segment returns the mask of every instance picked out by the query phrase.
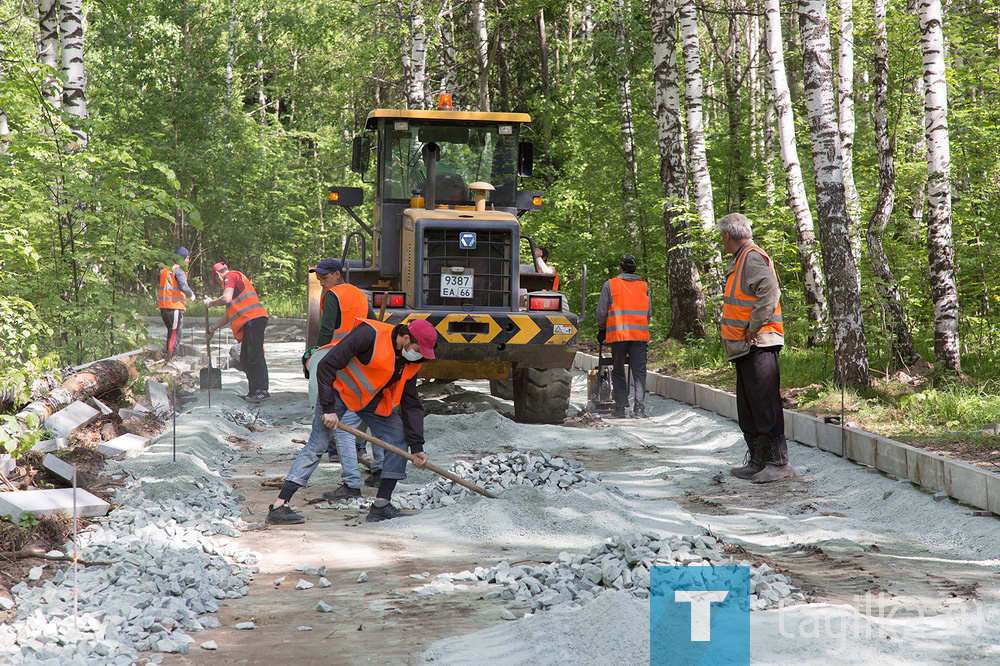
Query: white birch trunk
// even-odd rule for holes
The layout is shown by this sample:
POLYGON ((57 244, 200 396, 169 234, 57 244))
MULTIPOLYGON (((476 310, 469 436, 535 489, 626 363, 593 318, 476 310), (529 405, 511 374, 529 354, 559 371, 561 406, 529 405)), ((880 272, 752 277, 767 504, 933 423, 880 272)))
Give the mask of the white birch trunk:
POLYGON ((616 38, 616 52, 619 69, 616 77, 618 98, 621 115, 621 124, 620 128, 624 161, 624 171, 622 181, 622 190, 624 221, 625 228, 633 244, 639 242, 637 187, 638 175, 631 89, 631 51, 625 23, 627 0, 616 0, 616 12, 614 18, 616 38))
POLYGON ((824 280, 821 270, 814 231, 813 219, 809 207, 797 152, 792 104, 784 62, 779 5, 779 0, 765 0, 766 32, 766 45, 770 66, 770 79, 778 128, 778 138, 788 194, 788 200, 796 224, 798 249, 804 290, 810 321, 814 327, 814 334, 817 340, 825 339, 828 316, 824 280))
POLYGON ((585 2, 583 8, 581 19, 581 43, 586 44, 592 40, 594 29, 594 24, 593 13, 594 15, 593 5, 589 2, 585 2))
POLYGON ((885 230, 892 214, 895 195, 894 153, 888 127, 888 47, 886 21, 886 9, 888 0, 874 0, 873 13, 875 27, 873 97, 873 116, 879 167, 879 191, 877 201, 867 230, 866 239, 873 271, 876 277, 876 287, 885 309, 886 328, 889 333, 889 351, 892 367, 907 367, 918 359, 906 319, 901 295, 884 249, 883 240, 885 230))
POLYGON ((474 5, 474 23, 476 39, 476 49, 478 69, 477 84, 479 110, 483 112, 490 112, 489 71, 490 67, 489 52, 489 38, 487 26, 485 1, 477 0, 474 5))
POLYGON ((42 96, 46 103, 54 109, 61 109, 61 82, 57 75, 61 68, 58 7, 58 0, 38 0, 38 21, 39 31, 36 56, 37 62, 45 68, 45 77, 42 83, 42 96))
POLYGON ((919 12, 925 88, 924 105, 924 123, 928 161, 928 253, 931 293, 934 306, 935 340, 935 358, 944 369, 960 373, 960 356, 958 323, 959 308, 955 272, 955 261, 952 243, 952 225, 950 179, 950 150, 947 111, 947 92, 945 74, 943 20, 940 0, 920 0, 919 12))
POLYGON ((224 115, 229 115, 231 111, 233 103, 233 92, 237 21, 236 12, 235 0, 230 0, 227 36, 227 55, 225 75, 225 102, 224 115))
POLYGON ((832 321, 835 380, 840 384, 866 389, 869 385, 867 345, 862 314, 857 267, 851 247, 845 197, 833 77, 829 22, 824 0, 798 0, 803 59, 803 75, 806 107, 810 125, 819 232, 832 321))
POLYGON ((409 74, 406 87, 407 109, 423 109, 426 101, 426 34, 423 14, 418 4, 412 3, 409 8, 410 39, 409 62, 409 74))
POLYGON ((455 95, 457 91, 457 58, 455 45, 452 0, 443 0, 439 16, 439 35, 441 43, 441 62, 442 74, 439 92, 455 95))
POLYGON ((859 232, 860 228, 861 208, 860 198, 855 184, 853 172, 853 151, 855 136, 854 87, 854 37, 853 0, 838 0, 840 13, 839 22, 838 65, 837 88, 840 137, 846 202, 850 219, 852 246, 857 262, 860 258, 859 232))
POLYGON ((4 110, 0 107, 0 154, 6 153, 6 148, 9 142, 9 137, 10 133, 8 119, 4 110))
POLYGON ((653 53, 653 69, 656 98, 656 116, 660 157, 660 175, 664 200, 663 220, 666 244, 666 275, 671 298, 671 326, 667 337, 682 340, 690 336, 705 337, 705 298, 700 285, 698 273, 690 251, 686 246, 689 236, 684 214, 687 209, 688 190, 685 164, 684 137, 681 115, 677 55, 677 14, 675 0, 653 0, 652 9, 653 53))
MULTIPOLYGON (((86 95, 86 81, 84 65, 84 32, 82 0, 60 0, 59 15, 62 71, 65 82, 63 92, 63 107, 66 112, 82 121, 88 117, 86 95)), ((74 125, 73 130, 82 145, 86 145, 87 137, 82 128, 82 122, 74 125)))

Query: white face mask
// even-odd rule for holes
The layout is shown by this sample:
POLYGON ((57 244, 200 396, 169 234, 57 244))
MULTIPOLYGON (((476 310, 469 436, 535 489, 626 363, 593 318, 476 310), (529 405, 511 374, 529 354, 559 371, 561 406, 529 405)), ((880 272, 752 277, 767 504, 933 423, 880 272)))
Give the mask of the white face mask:
POLYGON ((409 349, 404 349, 401 354, 403 358, 411 362, 418 362, 423 358, 420 352, 409 349))

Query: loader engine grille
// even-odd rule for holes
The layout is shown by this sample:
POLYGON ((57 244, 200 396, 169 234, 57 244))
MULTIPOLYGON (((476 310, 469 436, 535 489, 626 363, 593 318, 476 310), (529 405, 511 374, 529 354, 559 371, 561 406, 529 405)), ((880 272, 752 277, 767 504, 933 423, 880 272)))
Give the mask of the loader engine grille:
POLYGON ((478 307, 509 309, 511 301, 511 232, 506 229, 486 230, 477 229, 476 249, 466 250, 459 248, 459 232, 453 229, 424 228, 423 277, 423 303, 428 306, 453 306, 470 305, 478 307), (471 268, 474 272, 474 290, 472 299, 444 298, 440 295, 440 287, 442 268, 456 266, 471 268))

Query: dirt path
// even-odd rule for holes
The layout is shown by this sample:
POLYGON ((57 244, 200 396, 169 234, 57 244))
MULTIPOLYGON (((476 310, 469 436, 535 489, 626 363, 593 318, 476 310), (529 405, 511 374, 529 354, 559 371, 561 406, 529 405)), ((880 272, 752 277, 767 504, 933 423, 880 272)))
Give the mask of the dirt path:
MULTIPOLYGON (((762 643, 752 649, 755 663, 849 662, 916 663, 993 659, 998 630, 991 621, 978 636, 945 623, 949 613, 976 609, 994 620, 1000 599, 997 519, 973 517, 970 509, 949 501, 937 502, 916 488, 813 449, 792 445, 792 460, 803 475, 787 483, 755 487, 723 473, 743 457, 735 424, 710 414, 655 397, 649 399, 650 420, 610 422, 609 429, 517 425, 495 412, 484 382, 461 383, 468 393, 437 401, 458 414, 427 417, 428 452, 434 462, 448 467, 457 457, 472 460, 497 450, 540 449, 581 461, 615 489, 545 498, 523 493, 495 500, 465 499, 458 505, 375 526, 359 520, 359 512, 321 509, 306 502, 339 484, 339 467, 325 462, 294 502, 308 518, 305 525, 248 530, 238 540, 240 547, 259 553, 261 570, 246 598, 224 601, 218 615, 223 627, 196 634, 190 655, 167 655, 167 664, 283 663, 293 656, 298 663, 423 663, 422 652, 434 642, 501 625, 504 607, 521 616, 523 608, 485 596, 484 587, 446 595, 417 597, 411 574, 453 572, 509 561, 550 561, 562 550, 578 550, 620 532, 651 529, 674 534, 714 533, 747 557, 788 573, 810 598, 787 616, 791 629, 777 623, 777 611, 754 613, 762 643), (853 640, 848 658, 834 659, 838 637, 814 637, 794 629, 803 621, 861 612, 875 625, 875 636, 853 640), (319 581, 294 569, 299 565, 326 566, 331 587, 294 590, 297 580, 319 581), (903 622, 918 634, 892 637, 897 622, 903 622), (257 627, 251 631, 233 629, 234 624, 252 619, 257 627), (314 610, 321 599, 334 608, 329 614, 314 610), (207 652, 196 647, 211 639, 219 651, 207 652), (357 583, 361 571, 367 572, 368 582, 357 583), (883 618, 886 604, 897 610, 883 618)), ((284 475, 307 432, 306 386, 298 371, 297 344, 267 345, 274 398, 259 411, 274 426, 246 434, 230 482, 245 494, 245 520, 260 522, 277 492, 260 481, 284 475)), ((511 663, 547 663, 545 635, 514 660, 476 651, 476 639, 454 639, 455 663, 511 663)), ((241 375, 227 371, 225 397, 213 396, 213 405, 236 407, 241 375)), ((217 418, 201 403, 182 418, 197 422, 217 418)), ((433 480, 431 474, 420 471, 396 492, 433 480)), ((614 658, 615 648, 608 645, 608 655, 586 655, 588 664, 614 658)), ((621 640, 637 640, 648 630, 634 626, 621 640)), ((583 401, 583 377, 574 381, 574 401, 583 401)))

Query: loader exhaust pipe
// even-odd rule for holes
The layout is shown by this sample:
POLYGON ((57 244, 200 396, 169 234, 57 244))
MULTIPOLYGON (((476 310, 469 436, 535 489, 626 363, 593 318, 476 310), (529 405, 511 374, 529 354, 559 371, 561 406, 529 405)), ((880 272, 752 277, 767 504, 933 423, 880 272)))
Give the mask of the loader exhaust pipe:
POLYGON ((436 163, 440 155, 439 147, 436 143, 430 142, 423 147, 423 160, 426 167, 425 198, 425 210, 436 210, 436 163))

